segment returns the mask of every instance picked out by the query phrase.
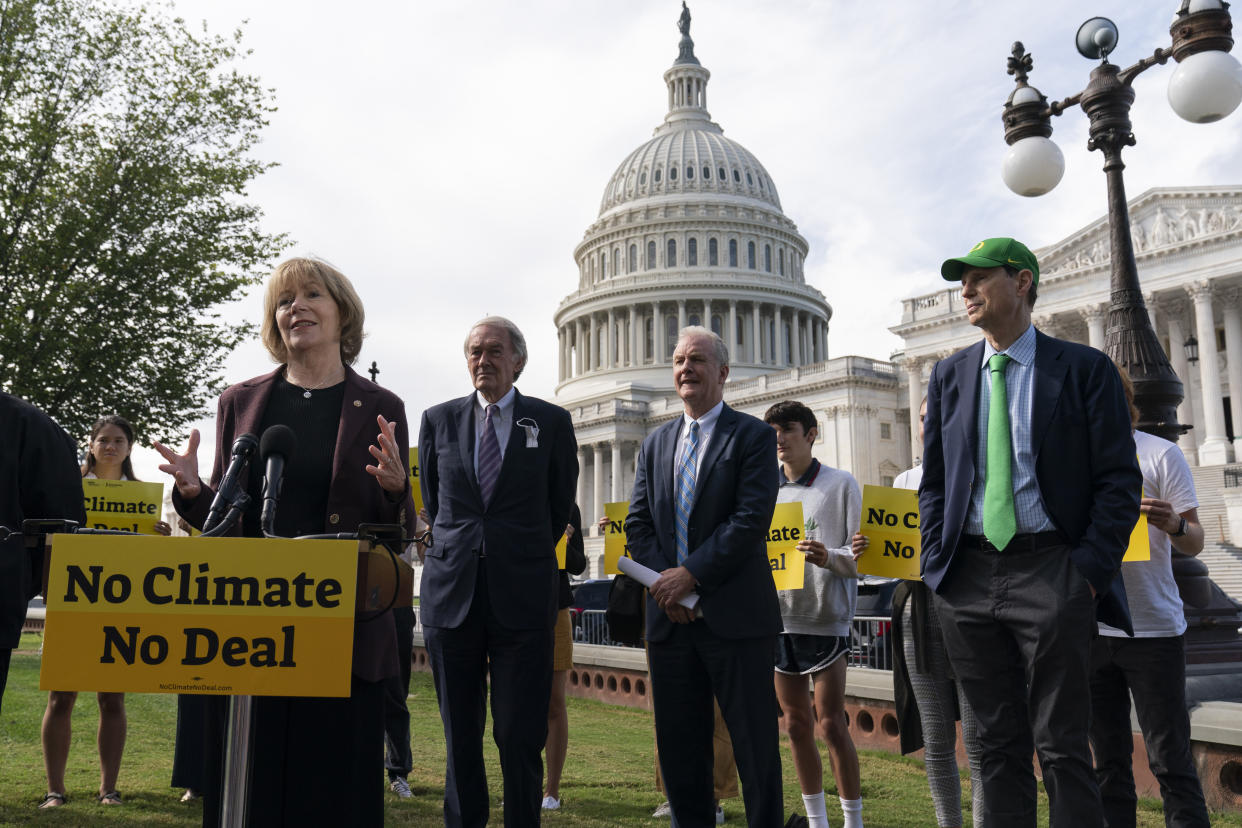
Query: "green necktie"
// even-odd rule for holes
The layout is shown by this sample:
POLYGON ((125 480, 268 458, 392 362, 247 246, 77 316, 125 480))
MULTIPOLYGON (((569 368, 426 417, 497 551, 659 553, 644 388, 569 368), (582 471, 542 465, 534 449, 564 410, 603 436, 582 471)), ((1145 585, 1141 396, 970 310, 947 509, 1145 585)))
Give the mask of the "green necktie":
POLYGON ((988 368, 991 375, 991 392, 988 416, 985 489, 983 507, 983 532, 988 541, 999 550, 1005 549, 1016 533, 1016 524, 1011 467, 1012 448, 1005 371, 1011 358, 1004 354, 995 354, 989 359, 988 368))

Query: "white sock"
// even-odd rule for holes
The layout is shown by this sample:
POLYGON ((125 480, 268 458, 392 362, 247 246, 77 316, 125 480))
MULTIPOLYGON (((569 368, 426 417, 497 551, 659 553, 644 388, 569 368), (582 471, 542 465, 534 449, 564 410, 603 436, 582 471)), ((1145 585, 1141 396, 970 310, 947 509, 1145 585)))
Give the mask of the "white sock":
POLYGON ((862 810, 861 798, 849 800, 839 797, 842 809, 844 821, 844 828, 864 828, 861 814, 862 810))
POLYGON ((811 795, 802 794, 807 817, 809 828, 830 828, 826 811, 825 795, 822 789, 819 793, 811 795))

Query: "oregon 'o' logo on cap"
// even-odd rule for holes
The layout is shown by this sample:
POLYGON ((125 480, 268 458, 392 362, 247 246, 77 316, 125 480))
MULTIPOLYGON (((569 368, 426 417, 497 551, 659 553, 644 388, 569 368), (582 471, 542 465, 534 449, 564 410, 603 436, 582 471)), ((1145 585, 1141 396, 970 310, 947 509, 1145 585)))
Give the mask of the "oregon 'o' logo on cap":
POLYGON ((983 247, 985 243, 983 240, 974 246, 968 253, 973 253, 977 251, 983 247))

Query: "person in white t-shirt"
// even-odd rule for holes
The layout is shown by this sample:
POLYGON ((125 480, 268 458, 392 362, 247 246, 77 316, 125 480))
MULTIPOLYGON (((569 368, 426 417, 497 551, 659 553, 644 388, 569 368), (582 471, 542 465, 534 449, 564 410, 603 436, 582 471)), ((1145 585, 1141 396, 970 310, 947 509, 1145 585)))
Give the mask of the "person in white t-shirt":
MULTIPOLYGON (((1107 828, 1135 825, 1137 800, 1132 769, 1131 693, 1146 747, 1149 765, 1159 784, 1167 826, 1208 828, 1209 822, 1203 793, 1190 750, 1190 725, 1185 696, 1185 616, 1171 565, 1171 547, 1186 556, 1198 556, 1204 545, 1204 532, 1197 515, 1197 498, 1189 465, 1176 444, 1140 431, 1133 432, 1143 479, 1142 513, 1147 515, 1151 560, 1124 562, 1121 568, 1135 634, 1133 638, 1101 622, 1093 648, 1091 684, 1092 710, 1090 737, 1107 828)), ((1139 414, 1133 404, 1133 386, 1125 369, 1119 369, 1135 425, 1139 414)))

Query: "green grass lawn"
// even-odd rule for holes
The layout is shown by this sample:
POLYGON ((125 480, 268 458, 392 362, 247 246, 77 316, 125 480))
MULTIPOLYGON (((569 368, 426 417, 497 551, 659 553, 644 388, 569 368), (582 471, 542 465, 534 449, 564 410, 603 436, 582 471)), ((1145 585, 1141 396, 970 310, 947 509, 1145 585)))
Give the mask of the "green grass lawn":
MULTIPOLYGON (((129 736, 119 786, 127 801, 120 808, 105 808, 95 803, 99 771, 94 739, 97 711, 92 694, 81 694, 74 719, 75 729, 67 776, 69 806, 37 814, 34 806, 45 790, 38 730, 47 695, 38 690, 38 635, 23 637, 23 652, 15 653, 0 722, 0 825, 46 824, 60 826, 130 825, 197 825, 202 817, 200 803, 180 804, 180 791, 169 788, 173 749, 176 697, 171 695, 128 695, 129 736)), ((569 755, 562 785, 563 811, 546 815, 545 824, 553 826, 657 826, 668 823, 649 816, 663 798, 654 789, 651 716, 648 712, 571 698, 569 755)), ((440 826, 445 747, 430 676, 414 673, 410 695, 414 768, 409 780, 416 797, 402 803, 386 792, 386 825, 440 826)), ((865 823, 871 828, 924 828, 935 824, 922 762, 866 750, 861 755, 865 823)), ((493 743, 486 742, 494 824, 500 824, 500 778, 493 743)), ((786 809, 791 812, 801 801, 787 747, 783 747, 786 809)), ((1159 801, 1146 800, 1140 804, 1139 825, 1148 828, 1163 826, 1159 801)), ((741 800, 724 801, 729 825, 744 826, 741 800)), ((1216 815, 1213 826, 1242 826, 1242 814, 1216 815)), ((828 789, 832 825, 841 825, 833 787, 828 789)))

